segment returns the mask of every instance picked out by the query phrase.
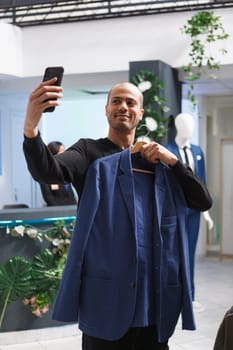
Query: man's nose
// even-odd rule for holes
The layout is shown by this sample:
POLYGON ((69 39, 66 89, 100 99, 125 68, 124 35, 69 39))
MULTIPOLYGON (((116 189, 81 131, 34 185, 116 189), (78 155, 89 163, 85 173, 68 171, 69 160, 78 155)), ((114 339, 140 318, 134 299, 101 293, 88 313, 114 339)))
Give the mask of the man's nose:
POLYGON ((119 107, 120 110, 124 110, 124 111, 128 109, 127 104, 125 101, 122 101, 120 105, 120 109, 119 107))

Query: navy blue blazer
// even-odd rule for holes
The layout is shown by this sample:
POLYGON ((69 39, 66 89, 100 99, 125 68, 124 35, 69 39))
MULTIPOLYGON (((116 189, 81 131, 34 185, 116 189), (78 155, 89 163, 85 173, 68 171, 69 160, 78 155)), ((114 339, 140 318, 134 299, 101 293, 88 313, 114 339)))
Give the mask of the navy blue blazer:
MULTIPOLYGON (((77 220, 72 238, 67 260, 54 308, 53 319, 68 322, 78 322, 80 330, 89 335, 109 340, 116 340, 123 336, 131 325, 135 311, 137 283, 137 262, 138 254, 137 229, 135 211, 134 185, 130 149, 98 159, 90 165, 87 175, 77 214, 77 220)), ((171 168, 160 163, 155 166, 154 196, 155 204, 154 247, 154 275, 156 290, 155 298, 156 320, 159 342, 165 342, 173 333, 180 314, 182 314, 182 325, 184 329, 194 330, 195 326, 193 314, 188 261, 188 253, 185 217, 186 204, 182 190, 171 168)))

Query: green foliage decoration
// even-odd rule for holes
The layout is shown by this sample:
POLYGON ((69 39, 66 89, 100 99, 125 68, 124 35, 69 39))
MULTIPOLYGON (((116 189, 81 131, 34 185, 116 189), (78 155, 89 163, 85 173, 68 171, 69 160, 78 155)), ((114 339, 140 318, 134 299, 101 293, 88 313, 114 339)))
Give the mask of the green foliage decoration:
MULTIPOLYGON (((185 78, 189 83, 187 96, 194 108, 197 103, 194 91, 194 81, 198 80, 204 75, 215 80, 216 76, 216 71, 220 69, 220 62, 215 58, 213 53, 211 53, 210 44, 219 41, 225 40, 230 36, 226 32, 221 21, 221 17, 214 14, 214 11, 200 11, 191 17, 181 29, 182 32, 190 37, 191 41, 189 56, 190 60, 187 65, 183 66, 183 70, 185 73, 185 78)), ((227 53, 227 48, 223 47, 219 51, 223 55, 227 53)))
POLYGON ((166 113, 171 109, 166 105, 166 100, 161 96, 161 92, 164 88, 165 85, 164 82, 160 81, 156 74, 149 70, 140 70, 131 78, 131 82, 137 86, 142 93, 144 101, 143 105, 144 109, 144 115, 142 119, 138 124, 136 130, 135 137, 135 141, 143 140, 148 141, 156 141, 160 142, 163 138, 167 132, 167 128, 168 118, 165 117, 166 113))
POLYGON ((8 305, 14 301, 18 300, 22 300, 25 306, 29 306, 34 316, 41 317, 49 310, 49 306, 54 302, 57 292, 66 260, 71 237, 74 226, 74 221, 66 223, 62 220, 55 222, 54 226, 43 230, 40 228, 28 225, 17 225, 7 229, 6 233, 17 239, 21 239, 24 237, 37 240, 42 243, 45 240, 50 242, 50 248, 42 249, 30 260, 20 256, 16 256, 9 259, 0 265, 0 329, 4 319, 5 313, 8 305))

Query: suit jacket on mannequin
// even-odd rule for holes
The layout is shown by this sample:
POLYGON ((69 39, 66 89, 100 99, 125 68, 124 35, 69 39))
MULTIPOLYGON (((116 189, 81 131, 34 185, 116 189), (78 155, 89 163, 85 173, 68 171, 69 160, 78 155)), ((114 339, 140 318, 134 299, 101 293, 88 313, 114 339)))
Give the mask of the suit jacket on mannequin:
MULTIPOLYGON (((204 184, 206 183, 206 179, 205 164, 204 155, 202 150, 200 146, 194 144, 190 144, 190 149, 193 156, 194 166, 194 173, 201 179, 204 184)), ((175 154, 178 158, 178 159, 183 160, 179 151, 179 147, 176 143, 175 141, 174 141, 164 146, 168 149, 175 154)))
MULTIPOLYGON (((188 234, 189 246, 190 268, 191 283, 192 293, 192 299, 195 300, 195 293, 194 274, 195 256, 196 248, 198 237, 200 225, 200 211, 192 209, 187 209, 187 216, 188 234)), ((190 144, 190 150, 192 154, 193 158, 194 166, 194 172, 201 180, 206 185, 206 179, 205 166, 204 155, 202 150, 200 146, 192 144, 190 144)), ((181 153, 180 155, 179 147, 175 141, 174 141, 164 146, 176 155, 178 159, 182 160, 181 153)))
MULTIPOLYGON (((137 286, 137 254, 138 250, 137 233, 137 223, 135 203, 135 195, 130 149, 99 159, 93 162, 88 171, 77 214, 77 219, 62 280, 60 286, 54 309, 53 318, 62 321, 79 323, 79 327, 85 334, 108 340, 116 340, 123 336, 131 325, 135 309, 137 286)), ((154 194, 155 206, 154 243, 154 277, 156 289, 155 298, 156 320, 159 342, 168 341, 174 330, 181 312, 183 329, 195 329, 192 305, 188 263, 188 251, 185 221, 185 209, 187 205, 181 188, 172 170, 168 167, 160 163, 155 166, 154 194)))

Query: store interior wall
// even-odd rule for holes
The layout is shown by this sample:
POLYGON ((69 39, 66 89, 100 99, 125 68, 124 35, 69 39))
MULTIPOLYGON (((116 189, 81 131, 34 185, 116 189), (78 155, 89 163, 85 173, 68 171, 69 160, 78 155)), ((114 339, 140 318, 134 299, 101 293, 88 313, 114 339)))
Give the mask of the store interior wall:
MULTIPOLYGON (((0 60, 0 88, 1 144, 2 175, 0 175, 0 207, 5 204, 16 202, 25 202, 32 207, 36 207, 44 205, 36 184, 31 178, 28 172, 22 151, 23 131, 23 119, 25 114, 28 96, 41 80, 45 67, 52 65, 64 65, 65 69, 64 84, 64 96, 62 104, 53 114, 43 116, 40 129, 46 143, 53 139, 60 139, 67 147, 81 137, 91 137, 96 138, 105 136, 107 127, 104 111, 107 90, 117 82, 128 80, 129 61, 142 60, 161 60, 179 69, 187 60, 189 42, 181 33, 180 29, 187 18, 191 16, 193 12, 150 16, 134 17, 126 19, 119 19, 36 27, 20 29, 4 23, 0 24, 2 30, 5 34, 4 39, 0 39, 2 48, 0 60), (82 93, 80 89, 98 90, 104 93, 96 95, 82 93), (150 28, 154 28, 152 36, 150 28), (169 40, 172 34, 173 40, 169 40)), ((232 127, 231 123, 232 117, 231 108, 219 107, 224 96, 212 96, 208 95, 201 100, 200 109, 197 118, 199 133, 195 135, 195 141, 201 145, 206 155, 208 185, 214 198, 214 205, 211 213, 216 224, 210 239, 204 222, 198 250, 202 253, 206 251, 207 238, 211 240, 217 235, 218 226, 219 180, 217 176, 219 161, 219 143, 210 131, 214 127, 219 138, 224 123, 224 130, 231 135, 232 127)), ((227 33, 233 35, 232 20, 233 9, 224 9, 216 11, 223 17, 227 33)), ((230 67, 233 62, 233 46, 228 44, 229 53, 223 58, 222 67, 230 67)), ((229 90, 229 99, 233 92, 229 90)))

